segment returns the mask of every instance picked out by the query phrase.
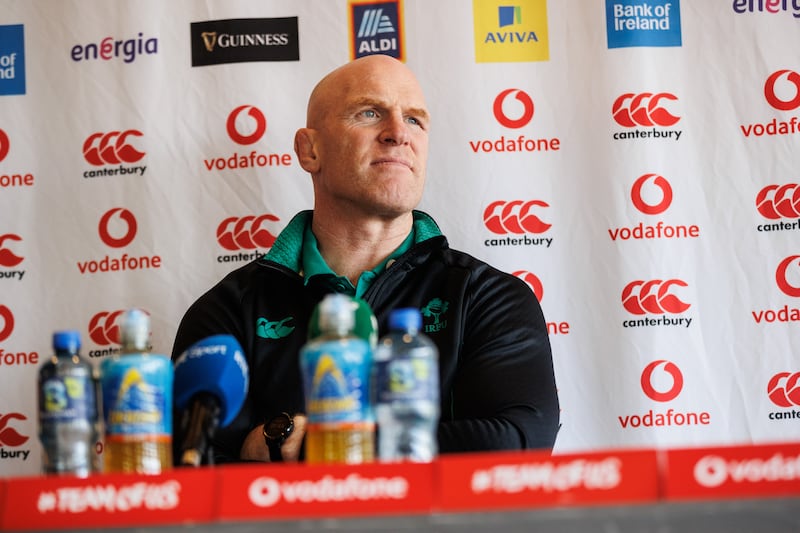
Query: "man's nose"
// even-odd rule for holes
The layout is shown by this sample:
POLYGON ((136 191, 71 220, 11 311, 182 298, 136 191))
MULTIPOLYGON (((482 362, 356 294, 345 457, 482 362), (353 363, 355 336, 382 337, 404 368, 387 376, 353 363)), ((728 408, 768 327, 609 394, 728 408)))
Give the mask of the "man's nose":
POLYGON ((409 126, 404 117, 400 114, 394 113, 390 113, 385 121, 383 130, 380 138, 383 143, 400 145, 409 142, 410 137, 409 126))

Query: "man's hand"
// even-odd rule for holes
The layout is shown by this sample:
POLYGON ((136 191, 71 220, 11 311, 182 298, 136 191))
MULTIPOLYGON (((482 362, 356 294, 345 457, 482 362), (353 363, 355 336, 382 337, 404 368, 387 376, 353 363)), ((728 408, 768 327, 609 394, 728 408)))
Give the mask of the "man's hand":
MULTIPOLYGON (((263 425, 259 425, 250 432, 246 438, 240 451, 240 458, 244 460, 270 462, 268 449, 265 442, 263 434, 263 425)), ((294 424, 294 428, 292 432, 281 447, 281 452, 284 462, 297 462, 298 460, 306 428, 307 418, 301 414, 297 414, 293 416, 294 424)))

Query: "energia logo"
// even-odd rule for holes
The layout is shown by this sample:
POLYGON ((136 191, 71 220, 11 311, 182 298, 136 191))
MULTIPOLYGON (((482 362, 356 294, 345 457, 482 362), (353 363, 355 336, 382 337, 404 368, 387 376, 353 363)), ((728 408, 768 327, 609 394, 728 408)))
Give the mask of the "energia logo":
MULTIPOLYGON (((533 119, 535 107, 533 100, 527 92, 517 88, 511 88, 501 91, 495 98, 492 105, 493 117, 502 126, 509 129, 518 129, 528 126, 533 119)), ((470 147, 474 153, 482 152, 487 153, 505 153, 558 151, 560 147, 560 138, 529 138, 524 134, 520 134, 515 138, 502 135, 497 139, 481 139, 469 141, 470 147)))
POLYGON ((644 92, 646 93, 624 93, 615 100, 612 106, 612 116, 618 125, 628 128, 648 127, 652 129, 636 129, 624 132, 617 132, 612 135, 615 140, 619 140, 635 138, 659 138, 679 140, 682 130, 667 130, 661 129, 673 126, 679 121, 680 117, 671 112, 669 103, 679 100, 674 94, 666 92, 654 93, 644 92))
POLYGON ((137 37, 123 40, 118 40, 112 37, 106 37, 99 43, 91 43, 84 45, 76 45, 72 47, 70 54, 73 61, 78 62, 85 60, 95 60, 99 59, 107 61, 113 59, 122 58, 124 63, 131 63, 139 56, 144 54, 151 55, 158 53, 158 39, 154 37, 149 38, 145 38, 142 32, 139 32, 137 37))
POLYGON ((541 200, 514 200, 510 201, 501 200, 490 203, 484 210, 483 217, 485 227, 493 233, 500 235, 524 235, 522 238, 509 237, 501 239, 485 239, 484 246, 498 246, 513 245, 536 246, 545 245, 548 249, 552 243, 553 238, 528 238, 527 234, 541 234, 550 229, 551 224, 543 221, 535 212, 549 207, 549 204, 541 200))

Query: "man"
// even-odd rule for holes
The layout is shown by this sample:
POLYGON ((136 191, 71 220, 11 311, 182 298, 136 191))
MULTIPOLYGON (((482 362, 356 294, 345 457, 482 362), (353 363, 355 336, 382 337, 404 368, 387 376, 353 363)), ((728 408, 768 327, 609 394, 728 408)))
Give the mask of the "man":
POLYGON ((308 102, 307 125, 296 132, 295 149, 300 166, 312 176, 314 196, 314 210, 299 213, 283 230, 266 256, 234 271, 192 305, 180 324, 173 350, 173 359, 199 339, 218 333, 230 333, 240 341, 250 368, 250 389, 244 407, 231 425, 218 431, 213 446, 219 460, 298 460, 305 429, 304 400, 297 352, 307 340, 308 322, 314 307, 327 292, 345 292, 364 299, 376 315, 382 335, 386 330, 389 311, 401 307, 418 307, 426 317, 426 332, 440 351, 441 419, 438 431, 439 452, 515 449, 552 449, 558 428, 559 412, 550 346, 542 311, 532 291, 521 281, 450 247, 431 217, 415 209, 421 199, 425 180, 430 120, 421 87, 406 65, 385 55, 373 55, 350 62, 327 75, 313 90, 308 102), (265 442, 264 422, 294 414, 292 431, 270 450, 265 442))

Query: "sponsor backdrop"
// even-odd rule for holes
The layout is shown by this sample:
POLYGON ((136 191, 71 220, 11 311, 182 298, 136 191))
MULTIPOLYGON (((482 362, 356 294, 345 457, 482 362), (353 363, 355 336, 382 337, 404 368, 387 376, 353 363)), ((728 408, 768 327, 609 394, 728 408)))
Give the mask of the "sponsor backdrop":
POLYGON ((426 196, 421 207, 435 217, 453 245, 525 280, 542 302, 550 331, 564 422, 555 449, 560 454, 615 448, 663 448, 775 442, 800 439, 800 107, 800 6, 789 0, 399 0, 385 1, 237 0, 213 2, 2 0, 0 24, 0 476, 28 475, 41 470, 34 385, 38 367, 49 356, 52 331, 72 327, 83 333, 83 353, 96 365, 118 349, 120 311, 136 305, 152 314, 154 352, 169 353, 178 322, 190 303, 223 276, 268 250, 293 213, 311 206, 311 187, 293 152, 293 134, 304 123, 307 95, 321 75, 354 57, 381 52, 402 59, 419 75, 434 119, 426 196))

